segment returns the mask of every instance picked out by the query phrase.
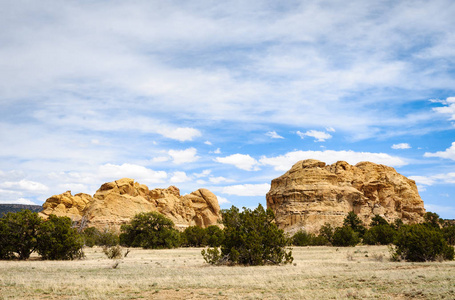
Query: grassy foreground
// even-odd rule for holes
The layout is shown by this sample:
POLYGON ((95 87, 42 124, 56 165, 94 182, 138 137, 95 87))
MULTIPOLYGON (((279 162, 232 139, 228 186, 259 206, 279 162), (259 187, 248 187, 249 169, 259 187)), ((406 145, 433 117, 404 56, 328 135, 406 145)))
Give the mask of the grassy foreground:
POLYGON ((293 248, 294 264, 281 266, 243 267, 208 266, 203 260, 200 253, 201 249, 187 248, 168 250, 152 250, 134 249, 114 268, 115 261, 107 259, 100 248, 85 249, 86 259, 77 261, 0 261, 0 299, 199 299, 408 299, 412 298, 425 299, 455 299, 455 262, 408 263, 404 262, 388 262, 389 253, 386 246, 358 246, 353 248, 319 247, 297 247, 293 248))

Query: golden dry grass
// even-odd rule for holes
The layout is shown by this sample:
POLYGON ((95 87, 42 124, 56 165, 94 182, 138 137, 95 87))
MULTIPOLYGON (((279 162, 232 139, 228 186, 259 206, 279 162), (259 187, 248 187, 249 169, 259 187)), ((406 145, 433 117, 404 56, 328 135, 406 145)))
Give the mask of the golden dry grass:
POLYGON ((114 261, 107 259, 100 248, 85 249, 86 259, 77 261, 0 261, 0 299, 211 299, 411 299, 455 299, 455 293, 455 262, 425 263, 389 262, 388 247, 378 246, 358 246, 354 248, 316 247, 297 247, 293 248, 294 263, 290 265, 278 266, 244 267, 210 266, 204 262, 200 253, 201 249, 187 248, 168 250, 154 250, 132 249, 126 258, 122 259, 116 269, 112 268, 114 261))

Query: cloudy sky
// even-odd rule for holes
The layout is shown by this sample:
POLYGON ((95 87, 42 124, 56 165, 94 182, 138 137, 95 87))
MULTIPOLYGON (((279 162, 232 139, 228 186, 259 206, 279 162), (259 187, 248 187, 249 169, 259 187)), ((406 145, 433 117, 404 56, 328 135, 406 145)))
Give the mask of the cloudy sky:
POLYGON ((218 196, 223 209, 233 205, 251 207, 263 204, 272 179, 281 175, 300 159, 315 158, 329 163, 344 160, 352 164, 366 160, 393 166, 402 174, 415 179, 427 209, 447 218, 455 218, 455 4, 450 0, 413 1, 167 1, 33 1, 1 0, 0 5, 0 184, 0 203, 43 203, 49 196, 67 191, 94 193, 102 183, 128 176, 152 188, 176 185, 185 194, 202 187, 210 189, 218 196))

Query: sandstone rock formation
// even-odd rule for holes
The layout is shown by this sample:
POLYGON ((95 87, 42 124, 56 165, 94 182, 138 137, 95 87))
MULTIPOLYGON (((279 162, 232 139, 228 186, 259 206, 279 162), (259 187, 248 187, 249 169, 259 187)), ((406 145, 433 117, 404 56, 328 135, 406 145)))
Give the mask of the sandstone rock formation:
POLYGON ((171 186, 166 189, 155 189, 151 190, 145 185, 140 184, 129 178, 124 178, 119 180, 103 184, 92 197, 86 194, 79 194, 72 196, 69 191, 60 195, 52 196, 44 203, 41 215, 45 217, 51 214, 55 214, 59 216, 67 216, 78 222, 84 217, 88 221, 88 225, 103 229, 109 227, 118 229, 121 224, 126 224, 136 213, 155 211, 161 213, 172 220, 179 229, 194 225, 204 227, 217 224, 220 217, 220 209, 217 198, 213 193, 205 189, 201 189, 182 197, 178 188, 171 186))
POLYGON ((304 228, 307 232, 316 233, 325 222, 335 226, 342 226, 343 220, 350 211, 354 211, 362 220, 368 225, 375 214, 379 214, 389 222, 393 222, 396 218, 400 218, 406 223, 413 223, 422 222, 425 211, 423 202, 419 195, 415 182, 396 172, 394 168, 369 162, 361 162, 353 166, 343 161, 328 165, 321 161, 309 159, 297 162, 288 172, 272 181, 271 188, 267 195, 267 207, 275 212, 278 225, 286 231, 293 232, 304 228))

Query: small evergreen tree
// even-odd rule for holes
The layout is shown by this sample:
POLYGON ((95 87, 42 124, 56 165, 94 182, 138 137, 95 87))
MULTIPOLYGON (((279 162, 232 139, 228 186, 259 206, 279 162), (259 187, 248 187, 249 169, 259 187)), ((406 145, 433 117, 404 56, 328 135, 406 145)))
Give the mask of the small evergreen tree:
POLYGON ((206 261, 213 264, 228 263, 232 264, 255 265, 289 263, 293 260, 291 251, 287 252, 285 248, 288 243, 283 231, 276 226, 274 213, 270 210, 266 210, 260 205, 255 210, 245 209, 241 212, 233 205, 231 209, 222 211, 225 238, 221 244, 221 254, 217 247, 207 250, 202 250, 202 255, 206 261))
POLYGON ((371 224, 370 222, 370 227, 373 227, 381 225, 389 225, 389 224, 386 219, 377 214, 372 218, 371 224))
POLYGON ((372 227, 366 231, 363 238, 363 242, 364 244, 375 245, 387 245, 393 243, 396 233, 396 231, 391 225, 387 224, 383 224, 372 227))
POLYGON ((353 212, 355 211, 352 211, 348 213, 343 222, 343 226, 347 226, 352 228, 354 231, 358 233, 359 237, 363 237, 364 232, 365 234, 366 229, 359 217, 353 212))
POLYGON ((438 229, 440 228, 443 221, 439 216, 437 213, 430 212, 426 212, 424 216, 425 223, 426 225, 431 226, 438 229))
POLYGON ((319 234, 319 236, 323 237, 327 240, 329 244, 332 244, 333 237, 334 231, 335 230, 329 223, 325 223, 320 229, 319 234))
POLYGON ((28 259, 37 246, 37 239, 38 230, 42 221, 38 214, 29 210, 22 210, 15 213, 9 212, 0 219, 0 259, 8 259, 17 258, 23 260, 28 259))
POLYGON ((446 226, 442 228, 443 235, 448 244, 453 245, 455 245, 455 225, 446 225, 446 226))
POLYGON ((84 242, 83 237, 79 234, 75 228, 72 228, 72 222, 70 218, 66 217, 58 217, 54 215, 50 215, 47 220, 41 223, 38 233, 37 240, 37 252, 41 255, 43 259, 58 260, 70 260, 84 257, 82 249, 84 242))
POLYGON ((174 227, 174 223, 163 215, 156 212, 150 212, 146 213, 139 213, 132 218, 129 224, 125 224, 121 226, 120 243, 129 247, 137 247, 157 249, 170 248, 175 248, 180 246, 180 234, 174 227))

